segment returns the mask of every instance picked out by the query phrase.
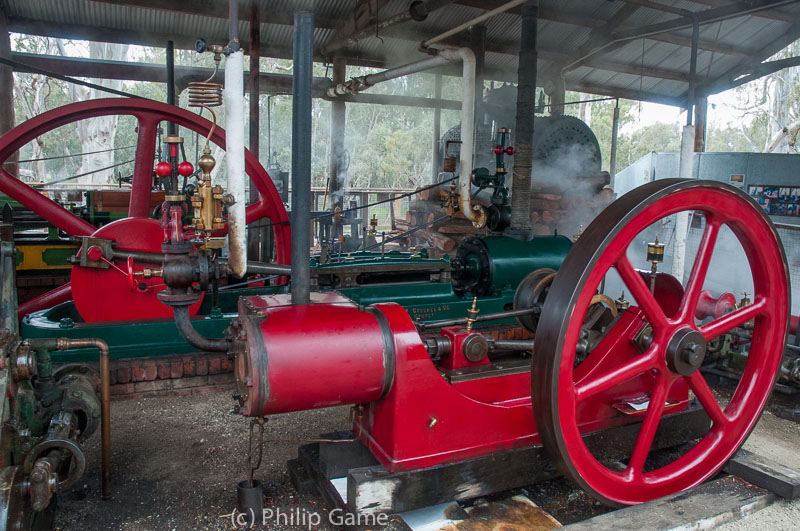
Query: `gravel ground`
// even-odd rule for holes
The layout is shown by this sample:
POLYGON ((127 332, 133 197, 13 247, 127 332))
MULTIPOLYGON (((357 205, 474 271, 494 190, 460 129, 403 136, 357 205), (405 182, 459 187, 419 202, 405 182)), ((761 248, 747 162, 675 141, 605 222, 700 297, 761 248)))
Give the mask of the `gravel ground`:
MULTIPOLYGON (((112 462, 113 500, 100 501, 99 434, 93 435, 86 447, 88 464, 82 485, 60 496, 55 525, 60 530, 148 530, 232 529, 230 515, 236 504, 235 483, 246 479, 249 421, 233 411, 234 403, 229 392, 211 392, 207 394, 121 400, 112 403, 112 462)), ((261 466, 254 476, 265 483, 267 495, 265 505, 281 509, 287 514, 321 514, 319 526, 269 524, 266 529, 308 529, 333 530, 319 499, 297 495, 288 478, 285 461, 296 457, 301 438, 314 438, 323 433, 349 428, 348 407, 337 408, 276 416, 270 419, 265 432, 267 442, 261 466)), ((800 470, 800 425, 779 418, 767 412, 746 444, 748 449, 800 470)), ((800 502, 780 502, 738 522, 721 526, 726 530, 765 529, 796 529, 800 524, 800 502)), ((586 504, 587 514, 605 511, 564 479, 532 488, 530 494, 551 492, 551 501, 563 498, 570 506, 586 504)), ((372 531, 401 528, 395 520, 388 525, 371 527, 372 531)))

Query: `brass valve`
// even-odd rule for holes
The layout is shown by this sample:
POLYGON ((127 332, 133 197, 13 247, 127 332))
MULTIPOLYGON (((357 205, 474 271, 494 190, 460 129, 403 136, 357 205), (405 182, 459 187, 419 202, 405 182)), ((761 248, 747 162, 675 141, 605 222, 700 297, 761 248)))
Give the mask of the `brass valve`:
POLYGON ((466 331, 471 332, 474 323, 480 310, 477 309, 477 302, 478 298, 474 296, 472 307, 467 310, 467 322, 466 331))
POLYGON ((457 202, 458 204, 456 193, 456 186, 455 181, 451 181, 450 186, 450 190, 447 199, 445 203, 446 209, 446 213, 448 217, 454 217, 455 213, 457 202))
POLYGON ((655 241, 647 244, 647 255, 646 260, 651 263, 651 278, 650 287, 651 293, 654 293, 658 263, 663 263, 664 259, 664 244, 659 243, 657 235, 655 241))
POLYGON ((631 304, 625 299, 625 293, 623 289, 619 298, 614 301, 618 312, 621 312, 627 310, 631 304))
POLYGON ((373 236, 377 235, 377 225, 378 221, 375 213, 372 217, 369 221, 370 226, 369 230, 368 235, 373 236))
POLYGON ((341 223, 342 219, 341 208, 337 206, 334 210, 334 222, 337 223, 341 223))
POLYGON ((749 297, 748 298, 749 294, 748 292, 740 292, 742 293, 742 297, 739 302, 738 307, 739 308, 743 308, 743 307, 751 304, 751 301, 749 297))
POLYGON ((196 233, 196 239, 203 240, 203 247, 207 249, 221 248, 225 247, 225 237, 212 237, 210 232, 221 230, 225 227, 222 211, 224 204, 230 204, 224 193, 224 189, 219 186, 212 186, 211 173, 216 164, 215 160, 211 154, 210 147, 206 146, 202 155, 198 161, 198 166, 202 171, 197 190, 192 194, 191 201, 193 212, 192 224, 196 233))

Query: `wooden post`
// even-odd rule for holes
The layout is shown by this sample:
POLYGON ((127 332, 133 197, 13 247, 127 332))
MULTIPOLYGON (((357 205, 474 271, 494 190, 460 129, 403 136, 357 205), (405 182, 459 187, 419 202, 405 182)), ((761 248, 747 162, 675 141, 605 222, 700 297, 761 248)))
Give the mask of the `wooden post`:
MULTIPOLYGON (((12 67, 4 65, 0 65, 0 135, 3 135, 15 126, 14 99, 14 84, 13 71, 12 67)), ((0 4, 0 57, 11 60, 11 50, 6 9, 4 4, 0 4)), ((6 164, 5 169, 14 176, 18 178, 18 166, 16 163, 19 159, 19 153, 17 151, 6 160, 11 164, 6 164)))

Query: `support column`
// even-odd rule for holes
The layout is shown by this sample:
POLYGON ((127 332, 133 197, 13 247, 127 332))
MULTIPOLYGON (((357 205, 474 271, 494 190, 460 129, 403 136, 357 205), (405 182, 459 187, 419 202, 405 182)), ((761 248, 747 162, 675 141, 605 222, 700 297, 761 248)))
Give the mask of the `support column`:
MULTIPOLYGON (((259 105, 260 101, 260 27, 259 2, 254 1, 251 6, 250 21, 249 80, 248 78, 249 92, 249 150, 256 158, 260 160, 259 145, 260 123, 259 105)), ((261 252, 263 248, 260 236, 262 231, 256 225, 261 223, 257 221, 248 228, 248 254, 258 261, 267 261, 261 252)), ((260 199, 260 193, 254 184, 249 183, 248 204, 257 203, 260 199)))
POLYGON ((530 0, 522 6, 521 28, 521 45, 519 55, 517 101, 515 133, 516 133, 512 186, 512 210, 510 231, 526 238, 530 236, 530 197, 535 106, 538 56, 536 46, 538 14, 538 0, 530 0))
MULTIPOLYGON (((682 283, 684 278, 685 266, 686 245, 689 225, 689 211, 683 211, 676 214, 675 233, 675 240, 673 254, 672 275, 682 283)), ((679 177, 682 179, 689 179, 693 178, 694 149, 695 140, 694 136, 695 130, 692 125, 687 125, 683 128, 681 145, 679 169, 679 177)))
POLYGON ((610 164, 609 171, 611 180, 610 183, 613 189, 614 186, 616 170, 616 161, 618 145, 618 140, 619 118, 620 113, 619 104, 619 99, 617 98, 613 114, 610 159, 610 164))
POLYGON ((695 127, 694 152, 704 152, 705 150, 707 127, 707 98, 703 97, 704 98, 698 98, 695 103, 695 127))
MULTIPOLYGON (((331 212, 338 206, 342 208, 343 196, 342 192, 346 187, 347 179, 345 163, 346 156, 345 147, 346 117, 346 103, 340 98, 335 98, 331 103, 331 130, 330 139, 331 145, 329 167, 329 176, 330 180, 328 188, 331 212)), ((336 56, 333 60, 333 85, 346 81, 346 58, 336 56)))
POLYGON ((310 212, 311 190, 312 83, 313 69, 313 14, 309 12, 295 12, 294 20, 292 114, 292 201, 291 220, 292 234, 291 251, 292 255, 291 266, 291 304, 308 304, 310 300, 310 235, 311 225, 310 212))
MULTIPOLYGON (((13 71, 12 67, 4 65, 0 65, 0 135, 4 134, 14 127, 15 123, 14 102, 14 84, 13 71)), ((4 4, 0 4, 0 57, 10 60, 11 56, 10 36, 8 30, 6 9, 4 4)), ((18 164, 7 164, 5 167, 8 172, 18 178, 18 164)), ((16 152, 7 159, 8 162, 15 162, 19 160, 19 153, 16 152)))
MULTIPOLYGON (((441 107, 437 106, 434 108, 433 121, 431 167, 431 184, 436 183, 438 179, 438 173, 440 161, 441 119, 441 107)), ((435 74, 434 81, 434 99, 441 99, 442 87, 442 78, 441 74, 435 74)))

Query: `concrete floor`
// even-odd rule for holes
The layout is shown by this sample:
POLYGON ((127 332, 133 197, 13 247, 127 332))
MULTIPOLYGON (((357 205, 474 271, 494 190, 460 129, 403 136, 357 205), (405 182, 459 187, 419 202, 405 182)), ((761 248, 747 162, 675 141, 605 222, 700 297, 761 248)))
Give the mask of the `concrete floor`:
MULTIPOLYGON (((86 447, 88 463, 82 484, 59 498, 56 528, 66 531, 104 529, 145 530, 232 529, 230 515, 235 506, 235 483, 246 478, 249 421, 233 412, 234 403, 229 392, 213 392, 205 394, 121 400, 112 403, 113 479, 114 498, 109 501, 100 501, 99 436, 93 436, 86 447)), ((254 476, 265 483, 269 505, 286 511, 315 512, 326 515, 317 499, 299 496, 288 481, 285 462, 294 457, 302 438, 313 438, 325 432, 348 428, 348 408, 334 408, 272 417, 267 425, 265 436, 267 442, 261 466, 254 476)), ((780 419, 767 411, 745 446, 749 449, 800 470, 800 425, 780 419)), ((780 502, 739 522, 724 525, 720 529, 795 529, 800 521, 800 502, 786 503, 780 502)), ((570 485, 556 484, 553 489, 574 489, 565 498, 574 510, 593 503, 587 496, 570 485)), ((324 515, 320 525, 270 525, 266 529, 332 529, 324 515)), ((387 526, 371 527, 374 531, 403 528, 394 519, 387 526)))

